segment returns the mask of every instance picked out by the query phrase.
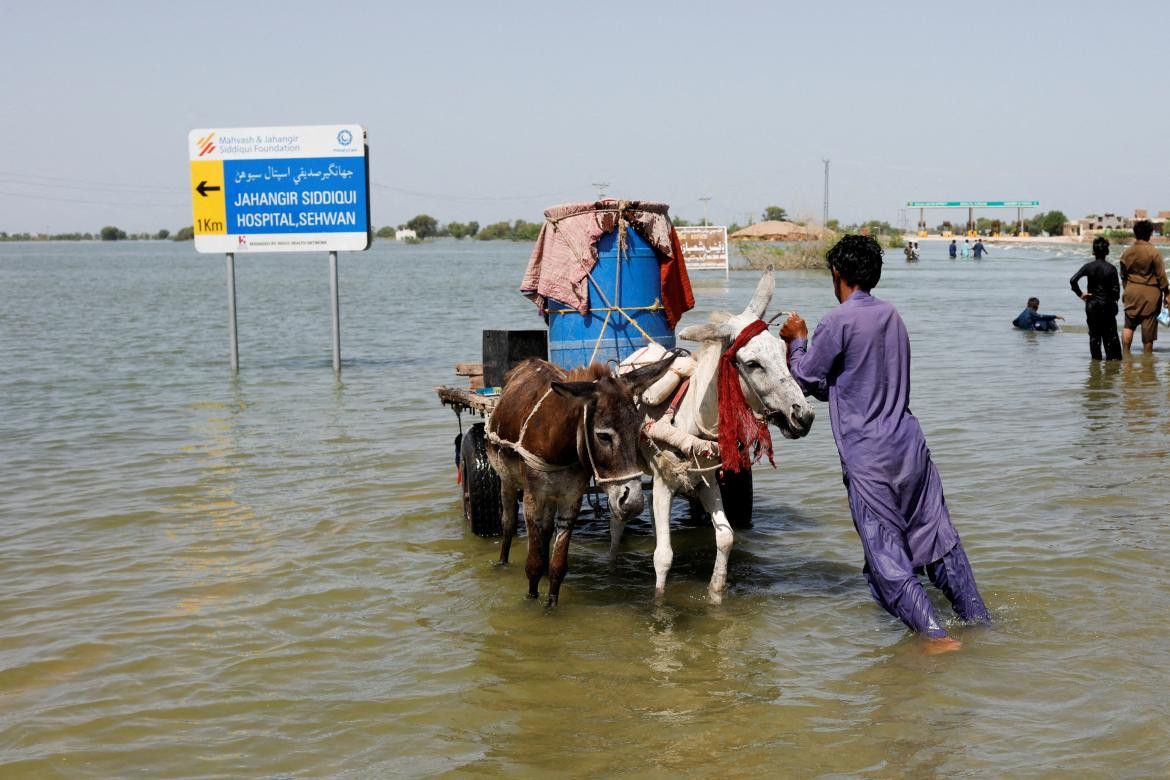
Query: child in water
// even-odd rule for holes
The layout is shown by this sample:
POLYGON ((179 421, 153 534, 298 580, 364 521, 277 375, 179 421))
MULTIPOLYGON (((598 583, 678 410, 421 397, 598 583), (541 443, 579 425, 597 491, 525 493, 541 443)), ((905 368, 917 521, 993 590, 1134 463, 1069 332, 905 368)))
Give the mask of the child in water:
POLYGON ((1039 299, 1031 296, 1027 301, 1026 308, 1014 319, 1012 324, 1017 328, 1038 331, 1056 331, 1058 328, 1055 321, 1065 319, 1059 315, 1038 314, 1039 299))

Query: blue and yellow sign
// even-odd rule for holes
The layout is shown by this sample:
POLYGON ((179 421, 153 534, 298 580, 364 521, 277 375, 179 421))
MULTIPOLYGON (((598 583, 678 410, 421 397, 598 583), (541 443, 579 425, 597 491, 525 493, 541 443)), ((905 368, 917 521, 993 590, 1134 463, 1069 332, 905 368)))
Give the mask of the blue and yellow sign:
POLYGON ((362 251, 369 246, 369 196, 365 130, 359 125, 326 125, 320 126, 191 130, 189 137, 191 187, 196 251, 210 253, 292 251, 362 251))

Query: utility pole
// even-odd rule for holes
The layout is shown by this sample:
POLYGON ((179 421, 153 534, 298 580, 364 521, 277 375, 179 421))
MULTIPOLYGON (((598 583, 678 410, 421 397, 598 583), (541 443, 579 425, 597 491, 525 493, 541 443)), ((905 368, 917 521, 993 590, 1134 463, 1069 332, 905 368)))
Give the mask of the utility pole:
POLYGON ((591 185, 598 189, 598 200, 601 200, 605 198, 605 190, 609 188, 610 184, 607 182, 595 182, 591 185))
POLYGON ((824 190, 823 219, 822 226, 827 228, 827 223, 829 219, 829 168, 830 160, 827 158, 821 158, 824 165, 824 190))
POLYGON ((710 222, 708 218, 708 202, 712 199, 711 196, 703 196, 698 199, 704 203, 704 225, 710 225, 710 222))

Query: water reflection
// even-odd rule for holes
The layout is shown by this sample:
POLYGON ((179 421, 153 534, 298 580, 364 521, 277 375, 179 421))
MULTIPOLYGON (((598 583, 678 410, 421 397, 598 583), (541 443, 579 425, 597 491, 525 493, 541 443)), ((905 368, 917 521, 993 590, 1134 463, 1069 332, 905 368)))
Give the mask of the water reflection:
MULTIPOLYGON (((344 382, 330 372, 326 297, 310 307, 286 307, 289 283, 319 291, 319 258, 256 255, 240 268, 242 287, 260 296, 240 309, 244 368, 226 384, 221 269, 189 262, 189 246, 137 242, 73 247, 0 245, 0 276, 30 311, 22 327, 39 349, 14 353, 0 389, 11 413, 1 422, 0 553, 0 729, 6 736, 0 775, 47 776, 84 764, 93 776, 411 776, 501 774, 699 776, 1051 776, 1162 776, 1168 761, 1163 660, 1155 639, 1167 634, 1165 483, 1170 437, 1166 350, 1114 364, 1087 363, 1082 324, 1062 334, 1020 334, 1007 327, 1023 288, 1044 300, 1067 296, 1068 254, 1004 248, 978 266, 925 258, 913 267, 891 266, 882 286, 912 328, 915 402, 996 625, 988 632, 957 625, 964 651, 934 659, 868 596, 826 414, 805 440, 784 443, 780 469, 756 473, 756 527, 736 534, 725 603, 715 608, 704 599, 714 554, 710 524, 678 528, 667 600, 653 604, 653 536, 646 518, 632 524, 616 566, 609 565, 607 526, 589 522, 575 535, 562 606, 552 613, 526 599, 522 566, 493 569, 499 541, 476 538, 463 528, 450 446, 458 426, 431 391, 478 350, 480 327, 535 327, 533 307, 514 293, 529 247, 449 241, 409 247, 383 241, 348 265, 344 382), (160 301, 93 339, 94 325, 136 297, 160 301), (438 300, 423 328, 412 327, 422 300, 438 300), (119 358, 140 353, 131 370, 119 358)), ((833 304, 823 272, 781 272, 775 307, 821 316, 833 304)), ((702 311, 741 307, 759 274, 702 281, 702 311)))
POLYGON ((1135 354, 1122 363, 1121 379, 1122 421, 1126 429, 1131 435, 1143 438, 1159 428, 1160 418, 1169 413, 1165 404, 1167 394, 1161 386, 1160 372, 1156 369, 1160 362, 1151 354, 1135 354))
POLYGON ((1122 371, 1123 365, 1122 361, 1107 361, 1091 360, 1081 394, 1082 403, 1088 436, 1085 441, 1096 441, 1100 436, 1117 423, 1118 413, 1118 395, 1117 390, 1118 378, 1122 371))

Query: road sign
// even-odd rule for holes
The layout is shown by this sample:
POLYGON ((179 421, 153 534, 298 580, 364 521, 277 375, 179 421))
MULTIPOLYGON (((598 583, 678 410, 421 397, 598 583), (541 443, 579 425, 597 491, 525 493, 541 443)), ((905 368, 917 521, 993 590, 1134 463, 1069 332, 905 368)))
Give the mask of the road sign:
POLYGON ((294 251, 361 251, 369 246, 368 162, 365 130, 359 125, 322 125, 318 126, 196 129, 188 133, 195 249, 202 253, 236 253, 294 251))
POLYGON ((676 228, 686 265, 687 271, 708 269, 728 271, 728 243, 726 226, 689 226, 676 228))
POLYGON ((907 207, 927 208, 950 207, 972 208, 993 207, 1036 207, 1040 205, 1035 199, 1027 201, 913 201, 907 202, 907 207))

